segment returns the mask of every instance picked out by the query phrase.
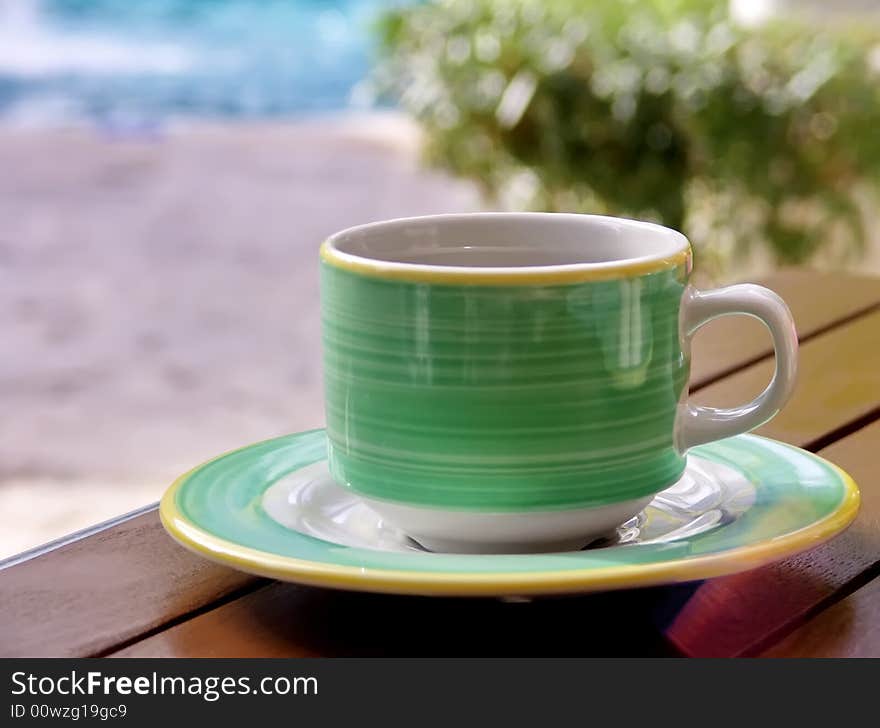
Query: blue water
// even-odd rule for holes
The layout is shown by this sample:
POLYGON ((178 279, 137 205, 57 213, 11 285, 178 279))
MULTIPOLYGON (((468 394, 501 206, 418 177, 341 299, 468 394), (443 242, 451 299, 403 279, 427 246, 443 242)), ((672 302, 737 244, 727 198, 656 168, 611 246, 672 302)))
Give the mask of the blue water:
POLYGON ((0 122, 24 124, 88 123, 153 124, 176 118, 273 118, 344 109, 364 102, 362 81, 369 71, 373 50, 370 26, 380 10, 396 3, 391 0, 0 0, 0 122))

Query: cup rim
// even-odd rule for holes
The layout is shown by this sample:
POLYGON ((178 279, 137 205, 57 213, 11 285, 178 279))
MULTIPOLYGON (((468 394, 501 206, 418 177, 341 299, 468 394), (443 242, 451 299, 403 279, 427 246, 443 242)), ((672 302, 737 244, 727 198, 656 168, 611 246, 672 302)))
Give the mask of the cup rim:
POLYGON ((658 224, 611 216, 571 213, 525 212, 478 212, 474 213, 444 214, 396 218, 349 227, 330 236, 321 244, 320 257, 325 264, 351 272, 378 278, 413 282, 483 285, 542 284, 570 283, 640 276, 685 265, 688 274, 692 266, 692 250, 688 239, 680 232, 658 224), (649 254, 596 262, 582 262, 545 265, 495 266, 473 266, 404 262, 357 254, 341 250, 339 244, 350 237, 387 229, 394 233, 407 226, 466 221, 485 222, 502 219, 535 223, 556 220, 606 226, 612 225, 632 232, 664 237, 667 244, 660 250, 649 254))

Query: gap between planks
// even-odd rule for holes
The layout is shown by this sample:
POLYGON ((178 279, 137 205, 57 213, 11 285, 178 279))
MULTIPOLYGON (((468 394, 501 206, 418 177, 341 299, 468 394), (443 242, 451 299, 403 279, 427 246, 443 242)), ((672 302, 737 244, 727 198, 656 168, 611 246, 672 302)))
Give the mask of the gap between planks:
POLYGON ((272 585, 274 581, 254 576, 255 581, 244 585, 215 600, 207 602, 196 608, 180 614, 173 618, 126 639, 90 654, 83 655, 87 658, 98 658, 107 657, 128 647, 197 617, 272 585))
MULTIPOLYGON (((797 337, 800 346, 835 329, 846 325, 880 310, 880 302, 876 302, 839 318, 803 335, 797 337)), ((764 352, 701 380, 689 388, 692 393, 699 391, 756 364, 772 357, 775 353, 772 348, 768 348, 764 352)))

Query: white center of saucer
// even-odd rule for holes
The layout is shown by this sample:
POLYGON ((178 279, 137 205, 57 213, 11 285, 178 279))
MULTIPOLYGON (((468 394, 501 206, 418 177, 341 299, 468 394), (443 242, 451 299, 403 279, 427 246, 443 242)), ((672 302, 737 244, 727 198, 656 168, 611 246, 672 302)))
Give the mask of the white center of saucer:
MULTIPOLYGON (((353 492, 336 484, 329 474, 326 461, 321 461, 283 477, 267 489, 261 503, 267 515, 283 526, 307 535, 344 546, 396 552, 425 551, 404 533, 385 521, 353 492)), ((690 455, 686 471, 680 480, 656 496, 640 514, 618 527, 613 536, 591 546, 604 548, 636 543, 658 543, 679 540, 732 523, 755 503, 755 485, 740 472, 730 467, 690 455)))

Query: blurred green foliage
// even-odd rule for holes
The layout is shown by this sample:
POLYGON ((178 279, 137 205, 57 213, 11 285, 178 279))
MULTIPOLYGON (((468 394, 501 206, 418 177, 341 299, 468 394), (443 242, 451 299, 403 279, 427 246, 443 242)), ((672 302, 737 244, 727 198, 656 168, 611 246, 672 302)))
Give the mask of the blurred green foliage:
POLYGON ((778 18, 751 30, 732 22, 726 1, 704 0, 445 0, 393 10, 379 24, 384 52, 374 79, 379 89, 414 115, 426 130, 429 161, 477 182, 490 199, 507 208, 607 213, 655 220, 687 232, 702 265, 712 267, 761 245, 779 263, 801 263, 823 250, 846 256, 860 251, 865 245, 864 212, 880 188, 880 47, 870 29, 778 18))

